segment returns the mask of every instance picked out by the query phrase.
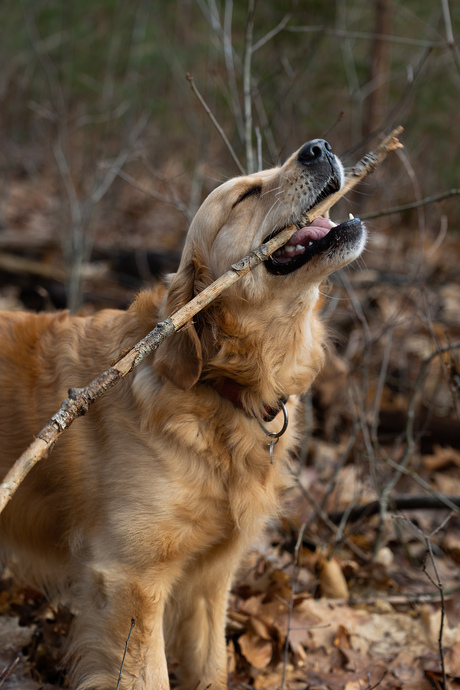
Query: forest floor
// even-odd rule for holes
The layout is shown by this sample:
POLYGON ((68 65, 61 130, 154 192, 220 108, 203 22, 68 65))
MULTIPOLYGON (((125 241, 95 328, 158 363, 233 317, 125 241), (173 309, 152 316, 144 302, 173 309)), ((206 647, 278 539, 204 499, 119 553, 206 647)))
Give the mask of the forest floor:
MULTIPOLYGON (((230 688, 365 690, 428 690, 434 688, 460 688, 460 516, 444 498, 457 502, 460 495, 460 430, 458 392, 460 385, 460 229, 447 228, 443 207, 438 208, 440 222, 400 217, 373 222, 367 252, 356 268, 336 276, 328 283, 323 309, 337 347, 313 391, 305 397, 305 439, 293 468, 293 487, 286 497, 283 515, 271 523, 265 535, 249 555, 231 594, 228 630, 230 688), (360 515, 355 509, 368 506, 360 515)), ((85 270, 85 312, 104 306, 126 307, 141 284, 155 282, 158 273, 175 269, 185 227, 176 208, 163 206, 124 183, 113 192, 111 208, 95 220, 93 259, 85 270)), ((29 175, 18 169, 0 203, 0 307, 5 308, 51 309, 64 305, 62 243, 63 210, 57 186, 52 174, 29 175)), ((67 609, 53 606, 37 591, 17 584, 5 572, 0 584, 0 688, 56 688, 67 684, 59 668, 72 616, 67 609)))

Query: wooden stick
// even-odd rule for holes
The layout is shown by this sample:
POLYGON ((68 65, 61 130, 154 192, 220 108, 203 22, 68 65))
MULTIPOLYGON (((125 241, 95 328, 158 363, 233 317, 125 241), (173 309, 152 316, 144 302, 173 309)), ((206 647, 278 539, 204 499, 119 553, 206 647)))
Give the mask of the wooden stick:
MULTIPOLYGON (((222 292, 267 258, 286 243, 298 228, 290 226, 232 266, 227 272, 200 293, 186 305, 157 326, 112 366, 83 388, 69 389, 69 397, 63 401, 59 410, 49 421, 7 474, 0 486, 0 514, 24 478, 36 463, 45 456, 61 434, 67 429, 76 418, 85 414, 88 410, 91 404, 119 381, 124 378, 164 341, 188 322, 197 313, 210 303, 222 292)), ((404 129, 399 126, 372 152, 365 155, 350 172, 342 189, 323 200, 308 212, 305 217, 305 223, 308 224, 324 213, 361 180, 376 169, 378 164, 384 160, 389 152, 402 147, 397 138, 404 129)))

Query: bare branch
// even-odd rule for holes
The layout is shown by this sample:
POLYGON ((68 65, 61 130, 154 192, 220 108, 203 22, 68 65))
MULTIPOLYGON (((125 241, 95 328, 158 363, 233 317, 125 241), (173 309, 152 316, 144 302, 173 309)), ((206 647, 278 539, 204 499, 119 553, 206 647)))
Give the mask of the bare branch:
POLYGON ((9 678, 16 668, 21 659, 21 654, 17 654, 13 659, 10 664, 5 667, 0 674, 0 688, 4 683, 9 678))
POLYGON ((253 22, 255 5, 253 0, 249 0, 248 15, 247 19, 245 52, 243 76, 244 103, 245 123, 245 136, 246 158, 246 164, 248 173, 255 173, 254 159, 254 155, 252 143, 252 106, 251 83, 251 66, 252 52, 253 22))
POLYGON ((148 115, 144 114, 139 119, 129 136, 128 142, 124 148, 119 154, 109 169, 101 183, 98 186, 91 194, 91 201, 93 204, 97 204, 107 192, 116 177, 118 172, 123 166, 131 152, 133 146, 136 142, 141 133, 145 128, 148 122, 148 115))
POLYGON ((403 515, 401 519, 410 526, 412 532, 415 532, 421 541, 425 543, 426 549, 426 555, 422 567, 423 571, 429 580, 439 591, 441 602, 441 612, 440 625, 438 637, 438 648, 441 666, 442 682, 441 686, 443 690, 448 690, 447 680, 443 643, 443 635, 445 620, 445 604, 444 589, 443 585, 434 555, 431 542, 431 538, 441 529, 442 529, 450 518, 449 515, 440 526, 429 535, 427 535, 413 522, 403 515), (428 555, 435 573, 436 581, 429 573, 427 567, 427 563, 428 555))
POLYGON ((115 690, 118 690, 119 688, 120 683, 125 660, 128 648, 129 642, 133 629, 135 626, 135 620, 133 617, 131 620, 131 624, 129 632, 126 640, 124 652, 122 660, 119 674, 117 684, 115 690))
POLYGON ((214 125, 225 144, 238 168, 241 174, 245 175, 245 171, 227 137, 210 109, 196 87, 193 76, 188 72, 186 76, 190 84, 192 90, 195 94, 214 125))
POLYGON ((443 14, 446 32, 446 37, 447 43, 451 51, 458 70, 460 71, 460 54, 458 49, 455 43, 452 26, 449 4, 448 0, 441 0, 443 14))
POLYGON ((116 171, 119 177, 127 182, 134 188, 152 198, 167 204, 174 205, 190 222, 190 215, 186 206, 178 199, 164 195, 153 190, 149 189, 142 185, 133 177, 128 173, 120 169, 116 171))
MULTIPOLYGON (((422 510, 446 510, 448 506, 436 496, 418 495, 400 495, 389 498, 388 507, 393 511, 422 510)), ((365 504, 356 506, 348 511, 334 511, 328 515, 329 520, 335 524, 340 524, 345 515, 348 523, 358 522, 363 519, 368 519, 380 512, 380 500, 376 500, 365 504)), ((446 496, 451 504, 460 508, 460 496, 446 496)))
POLYGON ((283 666, 282 677, 280 686, 280 690, 284 690, 288 660, 289 646, 289 638, 291 627, 294 604, 295 593, 299 568, 300 568, 299 561, 299 554, 302 543, 303 535, 305 531, 306 524, 304 522, 299 531, 294 553, 293 566, 293 571, 291 583, 291 587, 288 616, 286 636, 283 654, 283 666))
POLYGON ((268 42, 285 28, 292 16, 292 13, 287 13, 283 18, 276 27, 275 27, 263 37, 256 43, 252 47, 252 53, 256 52, 260 48, 268 42))
POLYGON ((232 45, 231 32, 233 5, 233 0, 225 0, 225 7, 224 23, 223 36, 223 40, 224 56, 227 70, 228 82, 231 98, 233 113, 241 141, 244 141, 244 125, 242 112, 238 92, 235 70, 234 53, 232 45))
POLYGON ((399 473, 398 480, 401 475, 409 476, 412 479, 429 494, 445 506, 457 514, 460 514, 460 507, 447 495, 435 489, 415 471, 407 468, 403 461, 397 463, 390 458, 384 456, 383 461, 390 467, 399 473))
POLYGON ((350 539, 344 535, 342 524, 336 525, 330 520, 327 514, 316 502, 307 487, 303 485, 297 477, 296 483, 305 498, 306 498, 313 508, 315 514, 334 535, 334 540, 335 544, 343 543, 364 562, 368 562, 371 560, 370 555, 362 550, 350 539))
POLYGON ((360 216, 362 220, 368 220, 388 215, 402 212, 440 201, 451 197, 460 195, 460 189, 456 189, 454 188, 440 194, 427 197, 414 202, 384 210, 360 216))
POLYGON ((447 352, 460 348, 460 342, 456 342, 444 347, 439 347, 430 355, 423 360, 408 406, 406 430, 406 435, 407 445, 404 453, 399 463, 396 463, 383 452, 382 455, 384 462, 393 469, 396 470, 390 481, 388 482, 380 499, 380 525, 382 526, 391 493, 400 479, 402 475, 410 476, 429 493, 437 498, 441 502, 456 513, 460 513, 460 509, 444 494, 434 489, 415 472, 407 467, 412 455, 415 446, 414 429, 416 401, 421 391, 424 382, 426 370, 433 359, 447 352))
POLYGON ((384 40, 393 43, 429 48, 436 47, 445 47, 445 41, 434 41, 423 39, 416 39, 394 35, 378 34, 368 32, 352 31, 332 28, 321 25, 319 26, 296 26, 286 27, 286 31, 305 33, 323 33, 326 35, 341 38, 345 38, 371 40, 384 40))

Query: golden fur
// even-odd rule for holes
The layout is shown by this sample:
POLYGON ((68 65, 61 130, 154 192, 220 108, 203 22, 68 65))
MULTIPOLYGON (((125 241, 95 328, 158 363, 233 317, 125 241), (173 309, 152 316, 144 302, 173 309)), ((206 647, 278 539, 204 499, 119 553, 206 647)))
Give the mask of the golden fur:
MULTIPOLYGON (((2 560, 49 593, 69 598, 76 613, 69 656, 72 682, 80 690, 114 690, 131 621, 135 619, 120 686, 124 690, 167 690, 169 683, 165 652, 179 663, 177 674, 181 689, 226 688, 225 618, 228 593, 241 557, 276 509, 286 463, 298 439, 296 419, 297 396, 308 389, 323 363, 323 328, 315 311, 319 284, 325 276, 357 257, 363 248, 362 229, 360 242, 345 241, 286 276, 271 275, 262 264, 231 287, 182 331, 163 343, 133 374, 97 401, 85 418, 76 421, 46 458, 32 470, 0 517, 2 560), (269 440, 260 424, 265 406, 277 408, 281 396, 288 395, 289 427, 274 449, 274 462, 270 463, 269 440), (236 382, 240 395, 239 405, 217 392, 216 382, 228 379, 236 382)), ((324 187, 330 173, 313 158, 311 163, 296 151, 282 167, 227 181, 205 200, 189 230, 180 266, 166 288, 142 292, 127 312, 106 310, 89 317, 54 314, 1 313, 0 318, 0 405, 1 477, 61 404, 69 388, 85 385, 166 316, 175 311, 272 232, 300 219, 324 187)), ((281 429, 283 413, 264 425, 272 432, 281 429)), ((326 162, 342 175, 340 163, 330 154, 326 162)))

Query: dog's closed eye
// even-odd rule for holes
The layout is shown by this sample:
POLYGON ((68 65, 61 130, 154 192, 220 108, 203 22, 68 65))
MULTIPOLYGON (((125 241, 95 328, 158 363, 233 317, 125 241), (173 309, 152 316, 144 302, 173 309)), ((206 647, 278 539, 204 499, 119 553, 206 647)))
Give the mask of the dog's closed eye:
POLYGON ((233 205, 232 209, 233 208, 237 205, 251 196, 256 195, 260 195, 262 189, 260 185, 256 185, 245 189, 233 205))

